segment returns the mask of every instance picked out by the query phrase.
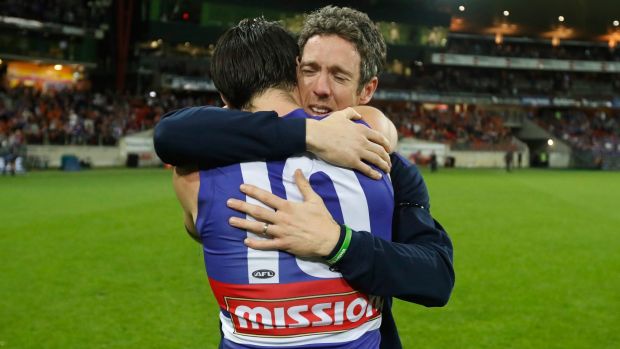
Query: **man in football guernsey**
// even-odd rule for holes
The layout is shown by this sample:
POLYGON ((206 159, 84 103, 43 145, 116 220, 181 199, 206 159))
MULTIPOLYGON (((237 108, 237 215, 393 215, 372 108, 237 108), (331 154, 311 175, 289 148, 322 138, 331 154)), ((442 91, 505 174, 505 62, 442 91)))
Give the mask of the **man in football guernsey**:
MULTIPOLYGON (((368 231, 385 239, 390 239, 393 196, 387 175, 378 182, 351 170, 333 166, 308 155, 275 162, 250 162, 200 172, 200 185, 195 229, 204 245, 205 263, 210 283, 221 309, 221 318, 224 340, 236 343, 287 346, 315 344, 330 344, 329 348, 374 348, 379 346, 380 338, 378 330, 381 321, 378 302, 367 295, 352 289, 337 272, 332 272, 323 260, 297 257, 286 252, 253 250, 244 244, 245 238, 269 239, 231 227, 228 223, 228 216, 247 218, 226 206, 228 197, 260 204, 239 191, 240 184, 250 184, 292 201, 303 201, 304 178, 308 178, 313 190, 321 196, 330 213, 339 224, 347 224, 351 229, 368 231)), ((297 109, 284 117, 307 117, 302 109, 297 109)))
MULTIPOLYGON (((387 240, 391 239, 391 224, 394 199, 389 177, 384 173, 380 180, 371 179, 356 171, 331 165, 308 153, 281 161, 249 162, 189 173, 180 169, 175 169, 174 184, 176 193, 185 211, 185 225, 202 243, 209 282, 219 305, 223 336, 220 348, 284 347, 291 348, 380 348, 381 298, 355 290, 319 256, 299 256, 276 250, 255 250, 245 245, 247 238, 270 239, 267 223, 262 235, 232 227, 227 218, 254 219, 228 207, 230 197, 252 204, 266 206, 240 191, 241 184, 250 185, 292 202, 321 200, 328 212, 317 216, 316 225, 334 225, 339 229, 363 230, 387 240)), ((309 118, 296 101, 294 59, 297 54, 297 46, 291 36, 277 24, 258 19, 243 21, 228 31, 218 40, 212 62, 214 81, 228 106, 252 111, 272 109, 284 118, 309 118), (294 69, 267 69, 251 62, 272 62, 280 60, 294 69)), ((367 107, 363 110, 365 123, 380 126, 383 115, 375 109, 367 107)))

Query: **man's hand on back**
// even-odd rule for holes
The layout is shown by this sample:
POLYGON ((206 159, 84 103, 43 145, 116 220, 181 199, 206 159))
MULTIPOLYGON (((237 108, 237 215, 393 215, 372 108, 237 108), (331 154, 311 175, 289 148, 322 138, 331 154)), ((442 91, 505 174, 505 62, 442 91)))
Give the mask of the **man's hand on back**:
POLYGON ((230 198, 227 203, 228 207, 253 217, 253 220, 231 217, 229 223, 234 227, 261 235, 265 232, 269 238, 261 240, 248 238, 244 241, 247 246, 253 249, 264 250, 282 250, 301 257, 324 257, 330 254, 338 242, 340 235, 340 227, 332 217, 322 199, 312 188, 310 184, 299 169, 295 173, 295 181, 303 197, 303 202, 294 202, 283 199, 271 193, 251 185, 242 185, 240 189, 245 194, 265 204, 267 208, 230 198))
POLYGON ((375 165, 386 173, 390 171, 391 164, 388 152, 390 146, 388 140, 380 133, 361 124, 355 123, 351 120, 357 120, 361 118, 359 114, 351 108, 347 108, 341 111, 335 112, 321 121, 308 119, 306 123, 306 137, 307 149, 322 159, 335 165, 355 169, 372 178, 380 179, 382 175, 365 162, 375 165))

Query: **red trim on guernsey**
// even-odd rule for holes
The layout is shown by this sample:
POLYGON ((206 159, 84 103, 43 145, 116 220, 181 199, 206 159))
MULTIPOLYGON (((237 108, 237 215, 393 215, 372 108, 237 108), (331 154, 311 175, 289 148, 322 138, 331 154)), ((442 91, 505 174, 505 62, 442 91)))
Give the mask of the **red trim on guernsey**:
POLYGON ((366 295, 353 289, 342 279, 332 279, 285 284, 228 284, 209 279, 212 289, 221 308, 229 312, 236 333, 245 335, 271 337, 287 337, 339 332, 350 330, 380 316, 379 306, 366 295))

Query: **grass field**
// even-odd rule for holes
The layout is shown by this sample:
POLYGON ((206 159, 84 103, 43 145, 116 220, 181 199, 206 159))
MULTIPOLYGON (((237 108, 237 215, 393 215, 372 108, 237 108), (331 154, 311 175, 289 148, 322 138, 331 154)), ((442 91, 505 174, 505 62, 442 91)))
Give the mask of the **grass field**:
MULTIPOLYGON (((0 177, 0 348, 216 348, 219 339, 217 307, 208 287, 200 247, 186 236, 171 185, 170 172, 162 170, 101 170, 77 173, 45 172, 19 177, 0 177)), ((431 195, 433 215, 445 226, 454 241, 457 284, 447 308, 431 309, 397 301, 394 311, 405 348, 620 348, 620 173, 526 170, 508 174, 498 170, 459 170, 425 174, 431 195)))

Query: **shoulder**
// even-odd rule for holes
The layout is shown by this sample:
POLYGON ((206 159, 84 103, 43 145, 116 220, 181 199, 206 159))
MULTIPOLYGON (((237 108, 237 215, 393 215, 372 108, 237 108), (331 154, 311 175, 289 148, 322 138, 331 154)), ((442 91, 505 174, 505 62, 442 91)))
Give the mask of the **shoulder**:
POLYGON ((391 120, 380 110, 376 108, 369 106, 362 105, 364 106, 358 106, 352 107, 362 116, 362 120, 366 122, 371 128, 379 132, 385 136, 389 141, 391 150, 395 152, 398 139, 397 132, 395 127, 391 120))

